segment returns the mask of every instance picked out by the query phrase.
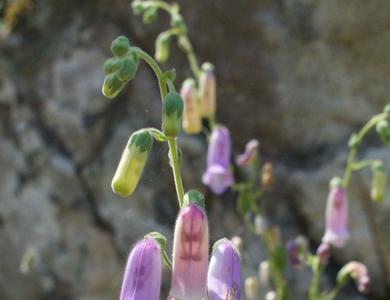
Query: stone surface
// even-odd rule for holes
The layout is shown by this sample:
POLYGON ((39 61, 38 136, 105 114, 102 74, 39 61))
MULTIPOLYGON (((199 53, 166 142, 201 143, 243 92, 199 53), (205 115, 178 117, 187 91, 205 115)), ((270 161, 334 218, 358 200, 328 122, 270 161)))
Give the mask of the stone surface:
MULTIPOLYGON (((111 193, 110 182, 120 155, 130 134, 139 128, 160 125, 161 106, 155 77, 142 62, 136 78, 116 100, 107 100, 101 94, 102 64, 109 55, 110 42, 117 35, 126 34, 133 43, 153 54, 155 35, 168 25, 165 17, 150 27, 143 26, 139 17, 132 16, 127 1, 54 1, 38 0, 32 9, 19 16, 20 20, 9 36, 0 36, 0 165, 3 172, 0 187, 0 300, 32 299, 117 299, 126 257, 133 243, 150 231, 160 231, 171 240, 177 209, 171 171, 167 162, 167 146, 156 142, 136 192, 130 199, 122 199, 111 193), (28 249, 34 249, 35 262, 27 274, 20 273, 20 262, 28 249)), ((307 233, 314 251, 323 234, 324 212, 328 181, 334 174, 341 175, 347 154, 348 136, 388 103, 388 86, 390 38, 389 23, 390 4, 386 1, 294 0, 272 1, 192 0, 180 2, 189 25, 189 32, 200 61, 208 60, 215 64, 218 80, 218 120, 231 128, 235 154, 240 152, 249 138, 259 138, 264 158, 274 163, 276 171, 276 186, 263 200, 270 222, 281 226, 284 240, 307 233)), ((347 247, 334 252, 334 259, 323 281, 324 288, 332 287, 335 270, 351 259, 360 259, 368 265, 375 288, 368 297, 359 296, 351 286, 339 299, 389 299, 382 274, 390 274, 389 196, 382 205, 368 205, 370 173, 365 171, 353 179, 349 191, 351 207, 351 241, 347 247), (373 210, 373 217, 367 219, 366 210, 373 210)), ((181 136, 179 144, 184 153, 183 174, 185 186, 199 189, 207 194, 211 243, 223 236, 241 235, 244 241, 242 254, 244 277, 256 275, 258 263, 266 257, 261 244, 248 233, 236 212, 234 193, 226 193, 218 200, 200 182, 205 165, 206 142, 202 136, 191 137, 181 136)), ((288 270, 287 275, 293 287, 294 299, 304 299, 310 271, 288 270)), ((362 152, 365 156, 384 159, 390 167, 390 151, 371 135, 362 152)), ((178 82, 191 74, 184 57, 173 45, 171 58, 165 68, 176 67, 178 82)), ((167 294, 170 276, 167 272, 163 285, 163 295, 167 294)))

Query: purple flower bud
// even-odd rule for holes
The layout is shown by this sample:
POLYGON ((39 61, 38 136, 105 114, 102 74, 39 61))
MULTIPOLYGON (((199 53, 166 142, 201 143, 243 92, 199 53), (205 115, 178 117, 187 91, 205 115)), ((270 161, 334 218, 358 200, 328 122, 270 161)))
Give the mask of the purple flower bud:
POLYGON ((207 169, 202 178, 203 183, 209 186, 213 193, 220 195, 229 187, 234 183, 234 179, 230 169, 231 141, 230 134, 227 128, 223 126, 216 126, 211 135, 210 140, 208 151, 207 162, 207 169))
POLYGON ((301 266, 300 251, 299 247, 295 239, 293 240, 289 240, 287 243, 286 247, 289 260, 290 264, 294 267, 298 267, 301 266))
POLYGON ((258 140, 254 139, 252 139, 247 143, 245 148, 245 152, 238 156, 236 160, 237 165, 241 166, 245 166, 250 164, 250 163, 257 155, 259 144, 258 140))
POLYGON ((319 257, 320 263, 323 266, 327 265, 329 261, 330 255, 330 248, 329 244, 325 243, 322 243, 318 248, 316 252, 317 256, 319 257))
POLYGON ((326 213, 325 220, 326 218, 326 230, 322 240, 322 242, 331 244, 336 247, 340 247, 344 246, 349 237, 349 232, 347 227, 348 219, 348 203, 347 194, 345 190, 341 185, 341 179, 336 178, 331 181, 330 193, 327 200, 326 213))
POLYGON ((360 292, 364 293, 368 292, 368 288, 370 280, 368 273, 368 271, 365 265, 359 262, 355 261, 351 261, 344 266, 343 267, 339 272, 337 278, 338 282, 345 282, 349 276, 354 280, 360 292))
POLYGON ((128 259, 120 296, 120 300, 137 300, 141 299, 146 300, 158 300, 160 296, 161 274, 162 268, 160 247, 159 246, 154 239, 146 238, 136 244, 130 254, 128 259))
POLYGON ((231 241, 225 239, 221 239, 214 244, 208 272, 207 284, 209 300, 240 300, 240 256, 238 251, 231 241))
POLYGON ((208 262, 208 246, 209 242, 208 231, 208 224, 206 215, 203 209, 192 203, 180 211, 176 224, 174 238, 173 262, 172 271, 172 279, 171 288, 168 299, 189 300, 199 300, 207 298, 206 286, 208 262))

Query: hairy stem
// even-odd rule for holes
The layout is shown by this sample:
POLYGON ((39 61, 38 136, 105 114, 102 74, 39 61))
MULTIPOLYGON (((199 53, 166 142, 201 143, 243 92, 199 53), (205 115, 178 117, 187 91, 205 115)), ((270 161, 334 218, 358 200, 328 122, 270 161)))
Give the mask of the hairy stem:
POLYGON ((174 179, 177 195, 180 209, 182 207, 183 203, 184 194, 184 190, 181 175, 180 164, 178 156, 178 150, 177 145, 176 138, 168 138, 168 141, 171 159, 171 166, 173 171, 174 177, 174 179))

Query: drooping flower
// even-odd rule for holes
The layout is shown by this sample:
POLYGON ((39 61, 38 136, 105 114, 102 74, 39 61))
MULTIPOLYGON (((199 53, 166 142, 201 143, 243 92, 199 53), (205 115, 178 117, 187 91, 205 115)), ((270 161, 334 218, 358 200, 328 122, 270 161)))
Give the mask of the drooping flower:
POLYGON ((203 183, 209 186, 213 193, 220 195, 229 187, 234 183, 234 179, 230 169, 231 141, 230 134, 227 128, 220 125, 215 127, 211 135, 210 140, 208 151, 207 162, 207 169, 202 178, 203 183))
POLYGON ((244 153, 243 153, 237 157, 236 161, 237 165, 241 166, 245 166, 250 164, 250 163, 257 155, 259 144, 258 140, 254 139, 251 139, 246 145, 244 153))
POLYGON ((199 80, 199 91, 200 103, 201 113, 203 117, 207 118, 215 116, 216 106, 216 81, 214 71, 214 66, 210 63, 203 63, 202 68, 199 80))
POLYGON ((386 195, 387 187, 387 179, 388 179, 385 167, 382 161, 376 161, 372 166, 371 170, 372 174, 371 191, 371 199, 375 202, 381 202, 385 199, 386 195))
POLYGON ((370 280, 368 273, 367 267, 363 264, 359 262, 355 261, 352 261, 343 266, 343 267, 339 272, 337 276, 337 281, 340 283, 345 283, 349 276, 350 277, 354 280, 360 292, 364 293, 368 292, 368 288, 370 280))
POLYGON ((123 152, 119 163, 113 178, 111 185, 113 192, 123 197, 128 196, 133 193, 137 185, 149 155, 153 142, 153 138, 148 130, 142 129, 132 134, 123 152))
POLYGON ((183 105, 184 107, 183 101, 181 97, 178 93, 174 92, 169 92, 165 98, 163 103, 162 120, 162 130, 164 134, 168 137, 176 137, 180 133, 181 125, 181 121, 183 110, 183 105))
POLYGON ((172 278, 171 287, 168 299, 183 300, 203 300, 207 299, 207 292, 206 288, 208 261, 208 248, 209 242, 207 217, 203 209, 193 202, 181 209, 176 223, 174 237, 173 261, 172 270, 172 278))
POLYGON ((221 239, 214 244, 208 272, 207 284, 209 300, 239 300, 241 291, 240 290, 240 256, 238 250, 231 241, 225 239, 221 239))
POLYGON ((344 246, 349 237, 349 233, 347 225, 348 221, 348 202, 346 190, 342 187, 340 178, 335 178, 331 180, 330 188, 330 192, 328 196, 327 202, 325 220, 326 218, 326 230, 322 240, 324 243, 328 243, 336 247, 340 247, 344 246))
POLYGON ((183 84, 180 93, 183 99, 184 105, 182 124, 183 130, 188 134, 196 134, 200 132, 202 128, 202 122, 200 112, 200 108, 198 98, 198 94, 195 85, 195 81, 192 79, 186 79, 183 84))
POLYGON ((128 259, 121 290, 120 300, 158 300, 160 296, 161 277, 162 267, 160 247, 154 239, 150 238, 145 238, 136 244, 130 254, 128 259))

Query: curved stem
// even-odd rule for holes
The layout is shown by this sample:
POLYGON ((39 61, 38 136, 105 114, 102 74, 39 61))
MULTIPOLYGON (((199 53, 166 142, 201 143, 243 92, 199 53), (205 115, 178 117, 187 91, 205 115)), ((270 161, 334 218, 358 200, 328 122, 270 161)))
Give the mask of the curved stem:
POLYGON ((348 187, 352 174, 354 170, 354 165, 359 145, 359 144, 367 133, 382 119, 386 117, 386 115, 382 113, 372 117, 362 128, 357 134, 355 138, 356 140, 356 145, 352 146, 349 153, 346 167, 343 179, 343 187, 346 188, 348 187))
MULTIPOLYGON (((180 167, 180 163, 178 157, 178 150, 177 145, 176 138, 168 138, 169 149, 171 160, 171 164, 173 172, 174 180, 178 199, 179 207, 182 207, 184 195, 184 190, 182 182, 180 167)), ((154 72, 158 80, 161 97, 163 103, 167 93, 167 81, 165 78, 164 74, 155 60, 148 54, 140 48, 134 48, 134 50, 140 58, 147 62, 154 72)), ((173 86, 172 82, 168 83, 173 86)))
POLYGON ((146 62, 152 69, 156 75, 158 81, 161 97, 162 102, 163 102, 165 97, 167 94, 167 84, 165 79, 164 74, 159 66, 155 60, 147 53, 141 49, 136 47, 134 49, 138 56, 146 62))
POLYGON ((178 156, 178 151, 176 139, 177 138, 171 137, 168 140, 169 147, 171 158, 171 166, 173 171, 174 177, 174 179, 177 195, 180 209, 182 207, 183 203, 184 194, 184 190, 181 175, 180 164, 178 156))

